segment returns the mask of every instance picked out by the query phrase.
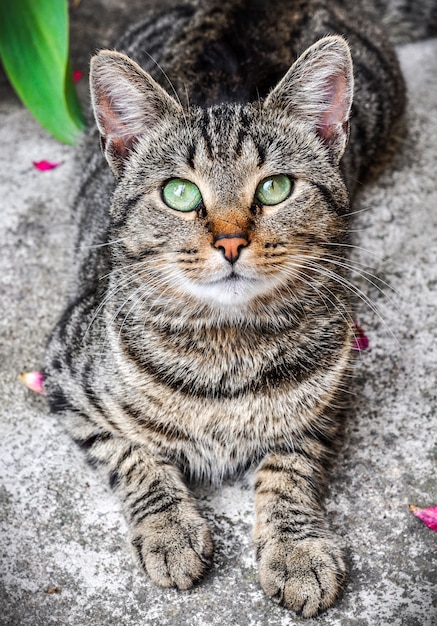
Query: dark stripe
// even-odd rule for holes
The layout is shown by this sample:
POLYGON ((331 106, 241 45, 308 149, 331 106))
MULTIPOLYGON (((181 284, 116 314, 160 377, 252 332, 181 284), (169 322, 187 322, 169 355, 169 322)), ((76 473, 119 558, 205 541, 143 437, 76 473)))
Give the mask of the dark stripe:
POLYGON ((116 432, 120 433, 119 425, 114 421, 102 403, 102 398, 98 396, 93 386, 94 382, 93 378, 95 374, 93 367, 90 363, 86 363, 81 375, 82 383, 82 388, 88 401, 92 406, 94 410, 100 414, 105 420, 108 425, 116 432))
POLYGON ((135 254, 130 252, 123 246, 124 250, 123 251, 124 257, 128 260, 133 262, 137 262, 142 261, 154 255, 158 254, 159 253, 155 250, 151 249, 145 250, 143 250, 135 254))
POLYGON ((314 528, 317 522, 313 516, 308 515, 305 519, 299 520, 295 518, 288 514, 288 511, 285 511, 283 517, 284 518, 282 523, 276 523, 276 520, 280 517, 275 518, 275 527, 282 535, 287 533, 295 535, 299 535, 300 539, 305 533, 314 533, 314 528))
POLYGON ((143 569, 146 569, 145 563, 142 552, 143 541, 141 536, 138 536, 132 540, 132 544, 136 551, 138 556, 138 558, 143 569))
POLYGON ((138 466, 139 466, 139 462, 138 461, 134 461, 131 466, 124 476, 124 481, 127 485, 129 483, 133 473, 138 466))
MULTIPOLYGON (((196 372, 192 373, 190 379, 186 372, 182 376, 177 374, 177 370, 168 370, 168 364, 154 363, 150 359, 146 360, 143 351, 137 346, 124 341, 123 347, 129 358, 139 367, 152 378, 157 385, 165 385, 173 391, 200 398, 213 398, 232 399, 240 397, 246 394, 253 394, 264 393, 269 390, 278 388, 287 383, 300 384, 312 377, 315 371, 319 371, 321 367, 329 367, 336 357, 338 350, 335 342, 321 341, 319 345, 314 347, 298 360, 292 362, 285 359, 278 358, 278 362, 260 372, 258 377, 251 380, 243 380, 234 375, 223 374, 221 380, 204 382, 197 378, 196 372)), ((166 435, 172 435, 170 428, 166 435)))
POLYGON ((291 535, 293 540, 297 542, 312 538, 313 539, 319 539, 324 537, 326 533, 320 532, 318 533, 314 528, 310 528, 306 531, 294 531, 292 527, 287 525, 274 526, 278 533, 286 535, 291 535))
POLYGON ((315 577, 319 587, 321 590, 321 597, 323 598, 324 594, 325 596, 325 591, 322 587, 320 579, 317 571, 315 567, 312 567, 310 568, 314 576, 315 577))
MULTIPOLYGON (((258 471, 263 471, 265 470, 273 472, 283 472, 289 475, 297 485, 295 478, 299 478, 305 481, 311 481, 313 477, 304 474, 300 472, 293 467, 279 465, 272 462, 268 462, 260 467, 258 471)), ((263 484, 266 479, 264 478, 259 478, 255 484, 255 489, 263 484)), ((294 447, 290 447, 289 455, 291 455, 294 447)), ((266 492, 269 490, 267 488, 266 492)))
MULTIPOLYGON (((140 488, 146 480, 149 478, 148 473, 143 471, 139 480, 136 481, 132 489, 125 493, 123 500, 126 504, 131 497, 137 494, 140 488)), ((148 492, 161 484, 161 480, 155 480, 148 486, 148 492)), ((144 498, 144 494, 141 497, 142 500, 144 498)))
MULTIPOLYGON (((102 291, 105 286, 105 281, 101 280, 99 285, 87 282, 86 287, 87 291, 80 294, 73 302, 69 304, 57 326, 55 332, 58 336, 59 342, 64 346, 63 361, 64 365, 72 369, 74 358, 77 354, 70 351, 83 339, 84 325, 84 320, 91 319, 102 291)), ((75 378, 75 373, 70 371, 62 374, 66 377, 75 378)), ((89 276, 86 277, 89 281, 89 276)))
POLYGON ((279 252, 264 253, 264 258, 268 259, 277 258, 288 258, 287 252, 285 250, 284 252, 278 251, 279 252))
MULTIPOLYGON (((149 484, 147 489, 148 493, 154 492, 161 484, 161 480, 157 479, 156 479, 149 484)), ((131 509, 135 508, 141 501, 143 503, 148 496, 148 494, 143 494, 136 498, 135 502, 128 504, 131 509)), ((129 496, 127 494, 125 500, 126 501, 127 500, 129 496)))
POLYGON ((181 4, 170 9, 166 8, 165 10, 157 12, 134 26, 119 40, 116 46, 118 50, 122 47, 129 52, 128 48, 143 38, 147 37, 148 33, 165 36, 168 39, 169 22, 174 25, 177 20, 185 20, 193 16, 194 8, 188 4, 181 4))
POLYGON ((125 225, 129 214, 132 210, 144 196, 144 193, 140 193, 124 201, 122 210, 118 212, 113 223, 112 228, 117 229, 125 225))
POLYGON ((199 250, 195 248, 191 249, 180 249, 176 251, 177 253, 182 254, 190 254, 188 255, 198 254, 199 250))
POLYGON ((323 197, 329 208, 339 215, 347 213, 349 209, 349 202, 340 203, 333 192, 326 186, 320 183, 313 182, 323 197))
MULTIPOLYGON (((159 434, 165 437, 167 443, 174 441, 186 442, 191 441, 191 436, 177 427, 173 423, 166 425, 158 421, 153 420, 146 416, 140 411, 130 404, 125 403, 120 406, 122 410, 139 425, 151 431, 155 434, 159 434)), ((150 400, 154 403, 154 398, 150 400)))
POLYGON ((83 449, 88 452, 97 444, 112 440, 112 435, 107 432, 99 432, 101 433, 94 434, 84 439, 78 438, 74 438, 74 441, 83 449))
POLYGON ((237 157, 240 157, 242 153, 242 147, 243 143, 247 136, 247 133, 245 129, 240 128, 238 132, 238 134, 235 148, 235 152, 237 157))
MULTIPOLYGON (((299 489, 296 478, 300 478, 302 480, 306 482, 313 482, 313 476, 307 476, 303 474, 294 468, 284 467, 270 463, 266 464, 261 466, 259 471, 263 471, 265 470, 273 472, 283 472, 289 475, 289 476, 296 486, 299 489)), ((266 494, 272 491, 270 488, 260 489, 266 483, 266 478, 259 477, 255 482, 254 489, 261 494, 266 493, 266 494)), ((292 453, 292 449, 290 449, 290 454, 292 453)))
POLYGON ((48 400, 50 409, 51 412, 55 413, 67 411, 73 411, 77 412, 76 408, 67 398, 61 387, 50 388, 50 389, 47 395, 48 400))
MULTIPOLYGON (((94 380, 93 379, 94 375, 94 371, 90 363, 86 363, 81 373, 81 386, 88 400, 94 409, 99 413, 106 419, 108 417, 105 409, 100 399, 97 395, 93 387, 94 380)), ((108 422, 113 426, 116 426, 111 423, 108 418, 108 422)))
POLYGON ((308 429, 303 433, 302 438, 303 440, 307 438, 311 440, 319 443, 325 448, 327 453, 333 449, 336 439, 337 430, 334 425, 328 425, 332 430, 332 432, 326 432, 326 426, 324 431, 320 430, 314 430, 308 429))
POLYGON ((263 166, 266 160, 267 150, 261 145, 255 142, 255 145, 257 149, 258 153, 258 159, 257 164, 258 168, 263 166))
POLYGON ((189 166, 194 170, 195 169, 194 160, 196 152, 196 147, 194 144, 190 144, 188 147, 187 161, 189 166))
POLYGON ((117 464, 118 468, 122 468, 121 467, 126 460, 132 455, 132 453, 139 449, 139 446, 135 444, 131 444, 124 452, 121 456, 117 461, 117 464))
POLYGON ((148 494, 144 494, 135 501, 130 507, 132 517, 135 517, 138 513, 142 513, 146 510, 154 510, 159 503, 159 507, 160 506, 169 500, 174 501, 173 497, 169 494, 162 490, 157 492, 154 490, 149 490, 148 494))
POLYGON ((109 477, 109 484, 112 489, 116 489, 120 484, 121 481, 120 476, 116 469, 110 472, 109 477))
POLYGON ((243 109, 240 109, 240 113, 238 127, 239 128, 238 133, 235 149, 236 155, 239 157, 242 153, 242 147, 245 140, 248 135, 249 122, 246 114, 243 109))
POLYGON ((139 524, 147 518, 153 515, 161 514, 167 511, 176 505, 181 501, 175 498, 170 499, 172 500, 163 501, 157 506, 153 508, 146 508, 142 512, 138 510, 138 513, 134 516, 132 518, 135 524, 139 524), (141 512, 141 515, 137 516, 141 512))
POLYGON ((201 122, 201 132, 209 158, 212 159, 214 158, 213 151, 213 147, 211 139, 208 133, 209 123, 209 119, 207 110, 203 110, 203 116, 201 122))
POLYGON ((290 469, 276 463, 272 462, 265 462, 259 469, 259 471, 264 471, 264 470, 276 473, 281 472, 290 472, 290 469))

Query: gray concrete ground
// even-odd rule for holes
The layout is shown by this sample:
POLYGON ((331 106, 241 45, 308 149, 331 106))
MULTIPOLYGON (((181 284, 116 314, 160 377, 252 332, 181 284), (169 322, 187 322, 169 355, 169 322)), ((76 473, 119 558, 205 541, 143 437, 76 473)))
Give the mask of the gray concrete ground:
MULTIPOLYGON (((74 151, 50 138, 21 106, 3 79, 0 109, 0 399, 0 562, 0 624, 19 626, 67 625, 72 626, 180 626, 286 626, 306 621, 270 603, 259 588, 251 543, 252 497, 248 481, 228 483, 217 489, 197 488, 202 510, 212 526, 216 549, 213 570, 199 586, 190 592, 157 589, 135 568, 126 545, 126 526, 117 501, 100 474, 88 467, 55 418, 49 415, 43 398, 26 390, 17 380, 18 372, 39 367, 47 335, 62 308, 71 243, 68 201, 74 151), (62 160, 60 168, 42 173, 33 169, 32 160, 62 160)), ((437 536, 411 515, 407 504, 437 505, 436 455, 437 273, 437 39, 400 47, 399 52, 409 89, 408 128, 393 162, 383 175, 364 191, 357 208, 354 259, 364 271, 353 279, 363 295, 357 306, 359 319, 370 339, 371 347, 357 359, 357 381, 350 387, 356 402, 346 427, 346 438, 327 501, 327 513, 346 547, 350 569, 349 582, 337 606, 312 622, 329 626, 430 626, 437 623, 437 536)), ((77 64, 84 66, 90 50, 107 41, 131 17, 112 0, 105 5, 117 18, 106 19, 97 1, 85 3, 73 17, 73 48, 77 64)), ((134 0, 130 12, 135 16, 140 2, 134 0)))

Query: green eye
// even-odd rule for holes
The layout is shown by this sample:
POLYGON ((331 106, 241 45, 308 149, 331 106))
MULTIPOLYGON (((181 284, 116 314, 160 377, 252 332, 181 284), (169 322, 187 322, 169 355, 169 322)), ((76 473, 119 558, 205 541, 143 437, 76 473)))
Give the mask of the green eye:
POLYGON ((194 210, 199 204, 202 198, 199 188, 193 183, 187 180, 179 178, 175 178, 168 181, 163 187, 162 194, 164 202, 171 208, 179 211, 186 212, 194 210))
POLYGON ((278 204, 288 198, 292 189, 292 182, 290 178, 284 174, 280 174, 265 178, 257 186, 255 194, 256 198, 264 205, 270 206, 278 204))

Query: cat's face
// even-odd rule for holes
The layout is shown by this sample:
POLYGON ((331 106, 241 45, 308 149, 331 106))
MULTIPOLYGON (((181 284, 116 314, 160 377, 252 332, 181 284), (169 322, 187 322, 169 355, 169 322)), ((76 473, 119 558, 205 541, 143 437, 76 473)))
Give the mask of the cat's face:
POLYGON ((212 305, 241 307, 255 298, 268 298, 281 287, 297 291, 312 275, 311 267, 326 249, 325 245, 343 238, 343 220, 327 198, 332 195, 341 208, 348 202, 342 181, 326 150, 300 122, 290 120, 273 111, 260 111, 258 106, 224 106, 210 109, 206 112, 193 110, 186 118, 175 122, 152 140, 146 138, 137 145, 135 158, 129 163, 114 199, 113 220, 123 214, 124 218, 113 231, 112 238, 124 242, 118 251, 118 265, 128 267, 135 261, 139 271, 153 274, 159 287, 179 298, 191 297, 212 305))
MULTIPOLYGON (((342 66, 335 69, 333 81, 329 82, 324 71, 317 99, 302 114, 297 110, 300 105, 287 99, 290 81, 297 75, 286 76, 263 104, 231 105, 185 111, 148 77, 147 90, 152 86, 144 109, 127 100, 114 135, 113 90, 110 111, 101 86, 96 88, 96 114, 106 145, 107 158, 119 180, 112 207, 112 239, 119 242, 114 248, 115 265, 127 274, 124 284, 143 298, 159 298, 203 304, 223 310, 240 309, 257 302, 264 305, 279 294, 298 299, 317 290, 317 281, 324 277, 317 268, 321 257, 331 253, 330 247, 344 239, 344 224, 341 215, 347 206, 347 194, 339 172, 338 163, 346 142, 346 121, 350 106, 350 78, 342 66), (323 99, 329 100, 330 108, 314 120, 314 111, 323 99)), ((127 63, 126 58, 116 55, 117 64, 127 63)), ((130 84, 139 79, 130 75, 130 84)))

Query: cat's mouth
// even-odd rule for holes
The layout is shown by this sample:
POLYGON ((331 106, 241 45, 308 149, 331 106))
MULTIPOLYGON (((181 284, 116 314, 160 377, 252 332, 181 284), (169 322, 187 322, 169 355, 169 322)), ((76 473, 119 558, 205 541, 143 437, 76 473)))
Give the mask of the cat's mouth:
POLYGON ((243 283, 253 283, 259 282, 259 278, 245 276, 234 271, 226 276, 220 278, 212 281, 209 281, 205 284, 209 286, 218 285, 224 285, 228 286, 235 285, 243 283))
POLYGON ((264 294, 269 289, 264 278, 248 274, 248 275, 232 270, 230 273, 198 283, 190 282, 187 286, 192 295, 198 299, 208 303, 214 306, 238 307, 240 309, 249 303, 254 298, 264 294))

